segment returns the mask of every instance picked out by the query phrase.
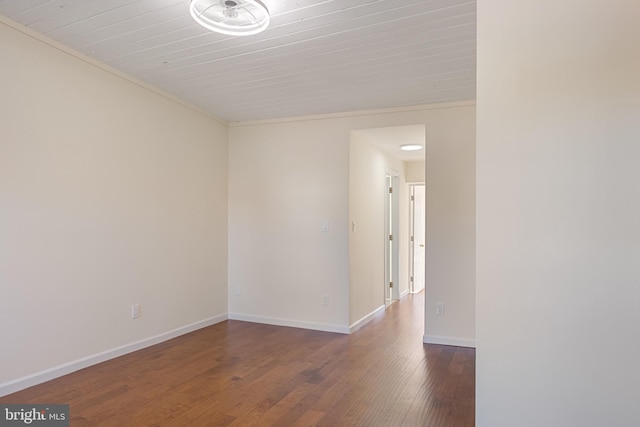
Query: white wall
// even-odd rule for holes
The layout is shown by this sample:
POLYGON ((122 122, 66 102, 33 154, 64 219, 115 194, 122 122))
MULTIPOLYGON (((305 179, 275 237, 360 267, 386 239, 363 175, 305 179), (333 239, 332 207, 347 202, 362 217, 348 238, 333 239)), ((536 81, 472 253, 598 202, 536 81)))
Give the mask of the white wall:
POLYGON ((229 132, 229 286, 230 292, 229 311, 232 318, 343 332, 348 325, 348 245, 347 236, 348 143, 342 144, 341 129, 317 128, 318 122, 300 121, 267 125, 230 127, 229 132), (323 220, 329 221, 329 232, 321 232, 323 220), (329 304, 322 305, 322 294, 328 294, 329 304))
POLYGON ((352 131, 350 148, 349 211, 349 224, 357 223, 355 229, 351 227, 349 238, 350 280, 350 327, 363 320, 385 304, 385 248, 388 242, 385 235, 385 202, 387 198, 387 180, 385 175, 390 172, 398 172, 398 185, 394 192, 399 201, 398 207, 399 229, 398 235, 399 261, 399 295, 408 291, 408 205, 407 188, 404 173, 404 162, 389 155, 373 145, 368 140, 365 132, 352 131))
POLYGON ((640 416, 637 407, 640 396, 640 172, 640 43, 640 1, 618 0, 603 2, 532 0, 479 0, 478 17, 477 280, 477 425, 481 427, 522 426, 640 426, 640 416))
POLYGON ((436 111, 427 127, 426 176, 426 264, 425 297, 425 342, 475 347, 475 108, 454 112, 436 111), (439 301, 445 305, 444 316, 436 316, 436 305, 439 301))
POLYGON ((227 309, 226 242, 227 205, 226 126, 203 114, 104 70, 0 22, 0 95, 0 343, 0 393, 9 391, 24 377, 174 330, 225 316, 227 309), (137 321, 130 318, 130 304, 141 303, 142 315, 137 321))
POLYGON ((427 243, 430 233, 436 236, 433 246, 427 248, 438 263, 427 267, 427 283, 431 293, 447 304, 447 314, 436 323, 427 321, 426 335, 470 344, 475 337, 475 237, 474 170, 475 106, 471 103, 393 112, 375 112, 332 117, 294 119, 283 121, 233 124, 229 129, 229 252, 230 316, 273 323, 290 324, 321 329, 348 331, 350 323, 349 278, 349 143, 351 130, 380 127, 425 124, 427 131, 427 169, 441 158, 455 173, 434 166, 427 197, 433 219, 427 218, 427 243), (320 228, 322 218, 330 219, 330 233, 321 233, 320 228), (323 293, 329 294, 329 305, 323 306, 320 300, 323 293), (452 233, 452 239, 438 229, 452 233))

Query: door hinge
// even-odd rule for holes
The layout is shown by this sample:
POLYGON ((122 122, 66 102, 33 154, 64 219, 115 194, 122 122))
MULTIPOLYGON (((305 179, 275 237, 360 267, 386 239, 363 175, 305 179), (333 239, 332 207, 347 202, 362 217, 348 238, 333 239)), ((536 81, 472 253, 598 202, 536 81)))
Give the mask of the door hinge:
POLYGON ((410 239, 411 242, 414 242, 414 236, 411 236, 410 239))
POLYGON ((412 275, 410 278, 411 283, 412 282, 414 281, 414 277, 412 275))
POLYGON ((389 193, 393 193, 393 187, 389 187, 389 193))
POLYGON ((393 241, 393 235, 389 235, 389 240, 392 241, 393 241))
POLYGON ((411 199, 411 201, 415 201, 415 199, 414 195, 411 195, 410 201, 411 199))
POLYGON ((392 288, 393 288, 393 282, 389 282, 389 287, 392 288))

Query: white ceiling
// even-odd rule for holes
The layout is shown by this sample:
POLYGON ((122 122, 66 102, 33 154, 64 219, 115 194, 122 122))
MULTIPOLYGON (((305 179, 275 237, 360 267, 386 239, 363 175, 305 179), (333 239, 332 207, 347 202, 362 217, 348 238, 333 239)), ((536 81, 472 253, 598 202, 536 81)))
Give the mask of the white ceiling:
POLYGON ((415 125, 375 128, 352 131, 357 133, 360 138, 370 144, 375 146, 393 156, 404 161, 423 161, 425 158, 425 150, 409 151, 404 151, 400 149, 401 145, 409 144, 418 145, 424 147, 426 143, 426 133, 425 124, 415 125))
POLYGON ((264 32, 255 36, 233 37, 209 32, 193 21, 188 12, 189 0, 0 0, 0 13, 42 34, 201 108, 226 121, 243 121, 428 104, 475 99, 476 39, 476 1, 462 0, 264 0, 271 12, 271 26, 264 32))

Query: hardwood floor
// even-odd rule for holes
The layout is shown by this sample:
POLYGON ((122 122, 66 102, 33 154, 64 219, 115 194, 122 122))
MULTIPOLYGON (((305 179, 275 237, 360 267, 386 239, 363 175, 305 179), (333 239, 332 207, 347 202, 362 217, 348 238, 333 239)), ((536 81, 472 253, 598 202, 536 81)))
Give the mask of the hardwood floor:
POLYGON ((152 347, 114 359, 25 390, 0 398, 0 403, 65 403, 70 405, 71 426, 298 426, 442 426, 469 427, 474 425, 475 387, 475 351, 471 349, 423 344, 423 295, 406 296, 353 335, 346 335, 233 321, 226 321, 152 347))

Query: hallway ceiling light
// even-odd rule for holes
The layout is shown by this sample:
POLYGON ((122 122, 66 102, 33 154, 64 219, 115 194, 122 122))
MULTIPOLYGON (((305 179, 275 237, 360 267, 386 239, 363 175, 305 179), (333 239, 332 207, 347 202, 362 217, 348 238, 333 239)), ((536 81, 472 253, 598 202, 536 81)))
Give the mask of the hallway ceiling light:
POLYGON ((405 144, 400 146, 400 149, 406 151, 415 151, 423 149, 423 146, 416 144, 405 144))
POLYGON ((204 27, 212 31, 228 35, 235 35, 239 36, 256 34, 264 30, 268 27, 270 19, 269 11, 263 2, 259 0, 191 0, 190 7, 190 12, 194 20, 204 27))

